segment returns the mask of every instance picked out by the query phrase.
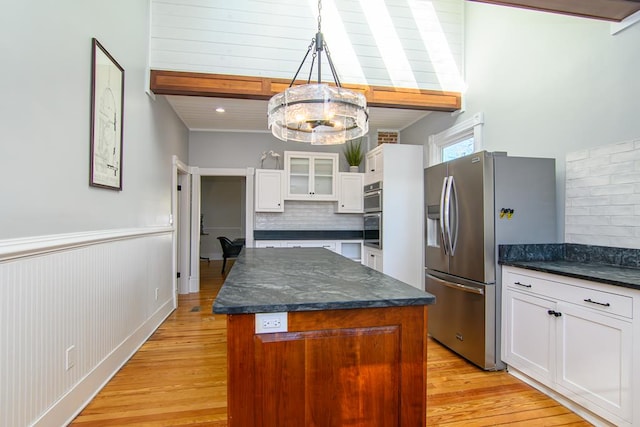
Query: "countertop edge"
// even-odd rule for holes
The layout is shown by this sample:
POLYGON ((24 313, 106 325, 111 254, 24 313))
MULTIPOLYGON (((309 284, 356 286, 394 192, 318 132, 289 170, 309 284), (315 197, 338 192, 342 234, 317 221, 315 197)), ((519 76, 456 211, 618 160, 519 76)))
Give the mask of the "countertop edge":
MULTIPOLYGON (((511 266, 536 271, 568 277, 600 283, 632 289, 640 290, 640 284, 635 284, 599 277, 569 272, 557 268, 549 267, 545 267, 537 265, 531 265, 531 261, 524 261, 520 262, 516 261, 499 261, 499 264, 505 266, 511 266)), ((532 261, 542 263, 546 261, 532 261)), ((620 269, 624 267, 616 267, 620 269)))
POLYGON ((356 309, 379 308, 387 308, 431 305, 435 303, 435 297, 426 297, 422 298, 399 300, 371 301, 321 303, 291 304, 278 304, 247 306, 231 307, 218 307, 214 304, 211 311, 215 314, 249 314, 264 313, 287 312, 302 312, 311 311, 356 309))

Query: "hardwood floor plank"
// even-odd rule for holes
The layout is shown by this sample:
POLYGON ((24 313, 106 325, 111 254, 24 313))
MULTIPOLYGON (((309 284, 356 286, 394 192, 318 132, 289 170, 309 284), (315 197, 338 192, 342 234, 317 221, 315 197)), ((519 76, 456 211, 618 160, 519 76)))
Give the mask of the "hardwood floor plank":
MULTIPOLYGON (((71 426, 194 426, 227 427, 226 392, 227 371, 226 362, 226 316, 211 314, 211 306, 225 278, 220 275, 221 261, 202 261, 201 266, 201 291, 196 294, 180 295, 177 309, 78 416, 71 426)), ((591 425, 566 408, 505 372, 484 372, 429 338, 428 343, 427 382, 427 426, 488 426, 507 425, 530 426, 566 426, 579 427, 591 425)))

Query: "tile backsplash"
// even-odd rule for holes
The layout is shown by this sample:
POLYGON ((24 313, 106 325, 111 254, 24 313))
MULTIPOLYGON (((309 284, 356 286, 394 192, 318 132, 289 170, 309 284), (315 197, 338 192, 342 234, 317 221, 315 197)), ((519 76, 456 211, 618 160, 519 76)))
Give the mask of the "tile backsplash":
POLYGON ((363 214, 335 214, 336 202, 330 202, 285 201, 284 212, 280 213, 256 212, 255 217, 254 230, 363 230, 363 214))
POLYGON ((608 145, 570 153, 566 155, 566 199, 565 222, 565 242, 628 248, 640 248, 640 139, 608 145))

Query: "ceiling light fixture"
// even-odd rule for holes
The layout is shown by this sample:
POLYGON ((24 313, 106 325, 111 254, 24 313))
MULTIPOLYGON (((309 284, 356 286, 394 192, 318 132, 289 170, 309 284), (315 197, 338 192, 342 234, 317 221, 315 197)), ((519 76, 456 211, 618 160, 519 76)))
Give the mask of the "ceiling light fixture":
POLYGON ((287 90, 272 97, 268 105, 268 126, 275 137, 284 141, 290 140, 318 145, 341 144, 364 135, 368 132, 368 114, 365 95, 342 87, 321 30, 321 0, 318 0, 318 30, 287 90), (293 85, 309 54, 314 49, 307 84, 293 87, 293 85), (321 83, 322 52, 324 51, 336 86, 321 83), (311 84, 311 76, 317 58, 317 83, 311 84))
POLYGON ((214 110, 219 113, 224 113, 225 111, 226 110, 222 107, 218 107, 214 110))

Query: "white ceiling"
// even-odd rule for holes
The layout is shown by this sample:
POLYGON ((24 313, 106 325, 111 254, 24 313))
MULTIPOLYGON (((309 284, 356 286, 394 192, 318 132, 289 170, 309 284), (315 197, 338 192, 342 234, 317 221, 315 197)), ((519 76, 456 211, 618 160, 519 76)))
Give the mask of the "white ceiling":
MULTIPOLYGON (((165 96, 176 113, 190 130, 199 131, 230 131, 269 132, 267 125, 267 101, 189 96, 172 96, 165 96), (224 107, 225 113, 219 113, 215 111, 219 107, 224 107)), ((402 130, 429 114, 430 111, 370 107, 369 112, 369 129, 373 131, 378 129, 395 130, 402 130)))

